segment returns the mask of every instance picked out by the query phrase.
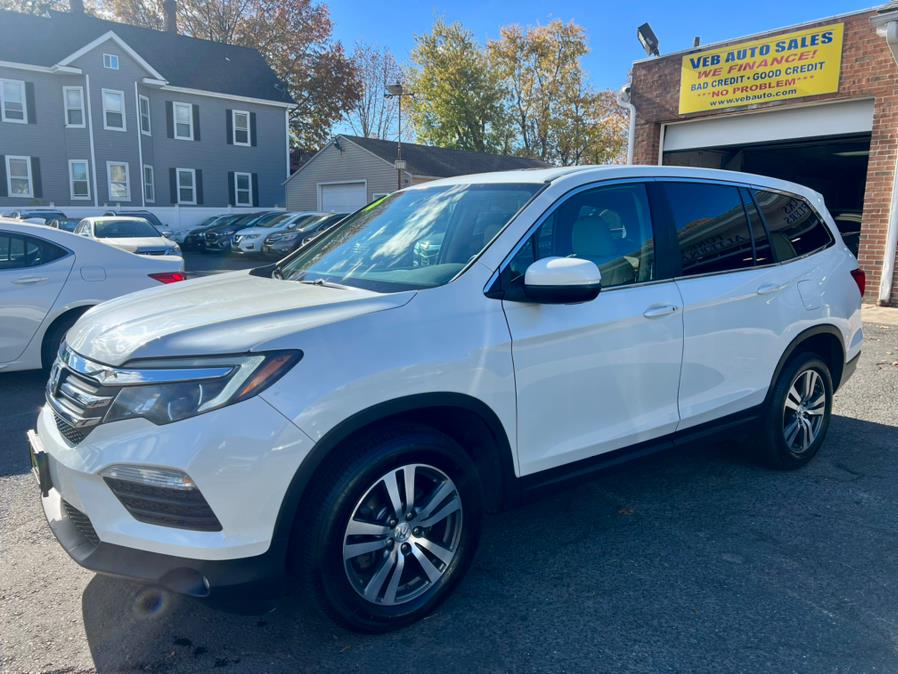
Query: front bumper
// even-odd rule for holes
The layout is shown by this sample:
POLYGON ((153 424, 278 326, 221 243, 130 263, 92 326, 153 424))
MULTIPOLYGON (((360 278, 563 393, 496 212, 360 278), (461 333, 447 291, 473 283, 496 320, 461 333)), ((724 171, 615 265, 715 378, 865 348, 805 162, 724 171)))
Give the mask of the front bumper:
POLYGON ((51 530, 63 548, 79 565, 98 573, 142 581, 175 592, 195 597, 224 597, 250 591, 259 596, 270 597, 281 593, 286 579, 285 541, 274 541, 267 552, 253 557, 224 560, 200 560, 180 557, 126 547, 98 540, 89 519, 81 512, 73 518, 71 506, 66 508, 60 491, 52 487, 46 496, 41 496, 43 510, 51 530))
POLYGON ((159 427, 141 418, 99 425, 80 443, 72 445, 62 437, 48 405, 42 409, 37 422, 37 437, 45 453, 51 488, 41 499, 49 524, 62 545, 78 563, 97 572, 140 579, 196 596, 206 596, 211 588, 275 582, 283 572, 285 543, 276 537, 277 521, 291 479, 314 444, 307 436, 259 396, 225 408, 159 427), (141 522, 134 518, 98 473, 114 464, 178 469, 190 476, 220 522, 221 531, 201 531, 141 522), (82 514, 94 536, 85 536, 83 522, 76 516, 82 531, 73 525, 71 512, 82 514))
POLYGON ((261 252, 266 255, 274 257, 282 257, 292 252, 296 246, 294 241, 287 242, 265 243, 262 245, 261 252))
POLYGON ((232 241, 231 247, 233 252, 248 253, 256 253, 260 251, 261 247, 261 241, 257 239, 249 240, 242 239, 239 241, 232 241))

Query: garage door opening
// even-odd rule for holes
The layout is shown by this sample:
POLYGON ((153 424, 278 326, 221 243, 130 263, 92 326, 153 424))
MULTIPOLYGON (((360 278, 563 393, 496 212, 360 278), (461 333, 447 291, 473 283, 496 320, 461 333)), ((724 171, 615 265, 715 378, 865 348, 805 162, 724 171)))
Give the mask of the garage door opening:
POLYGON ((351 213, 365 205, 367 201, 367 187, 364 181, 357 182, 333 183, 318 183, 319 197, 319 211, 335 213, 351 213))
POLYGON ((833 137, 804 139, 797 141, 787 141, 669 151, 663 152, 663 164, 670 165, 716 168, 760 174, 803 184, 823 194, 828 208, 836 221, 849 248, 857 256, 870 144, 870 133, 833 137))

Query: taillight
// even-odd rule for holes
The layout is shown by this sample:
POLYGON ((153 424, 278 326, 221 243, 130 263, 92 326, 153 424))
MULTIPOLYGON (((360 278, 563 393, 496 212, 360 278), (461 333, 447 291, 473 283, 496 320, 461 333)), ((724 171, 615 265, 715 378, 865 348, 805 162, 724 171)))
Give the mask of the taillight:
POLYGON ((866 274, 862 269, 858 268, 851 271, 851 275, 857 286, 860 292, 861 297, 863 297, 865 293, 866 279, 866 274))
POLYGON ((178 282, 186 280, 186 274, 183 272, 164 272, 158 273, 149 274, 149 277, 162 283, 167 284, 178 282))

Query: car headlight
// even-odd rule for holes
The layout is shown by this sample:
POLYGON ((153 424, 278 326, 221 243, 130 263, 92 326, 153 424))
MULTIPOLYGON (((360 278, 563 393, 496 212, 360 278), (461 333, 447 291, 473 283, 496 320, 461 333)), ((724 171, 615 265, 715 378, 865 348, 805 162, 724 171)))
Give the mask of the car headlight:
POLYGON ((164 253, 166 255, 180 255, 181 253, 179 246, 176 245, 165 248, 164 253))
POLYGON ((302 358, 302 351, 293 350, 263 353, 199 358, 151 359, 132 362, 123 368, 114 370, 107 378, 109 383, 121 386, 104 420, 108 422, 140 417, 161 425, 205 413, 253 397, 274 383, 302 358))

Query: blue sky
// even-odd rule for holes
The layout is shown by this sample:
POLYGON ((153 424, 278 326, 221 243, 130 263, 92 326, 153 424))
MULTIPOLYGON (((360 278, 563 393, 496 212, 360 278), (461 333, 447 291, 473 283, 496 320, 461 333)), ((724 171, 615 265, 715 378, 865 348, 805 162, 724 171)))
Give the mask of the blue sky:
POLYGON ((437 16, 441 16, 448 21, 459 21, 471 29, 480 42, 497 37, 500 26, 512 23, 532 25, 557 19, 572 20, 585 27, 591 51, 583 63, 594 85, 600 88, 618 88, 626 81, 630 64, 645 55, 636 38, 636 27, 648 20, 660 40, 662 54, 690 47, 694 36, 699 34, 704 44, 873 6, 857 0, 753 0, 749 2, 725 2, 669 0, 565 0, 445 0, 439 3, 428 0, 395 1, 375 0, 326 0, 334 22, 334 36, 350 48, 358 40, 389 46, 401 61, 405 63, 414 44, 414 35, 428 32, 437 16))

